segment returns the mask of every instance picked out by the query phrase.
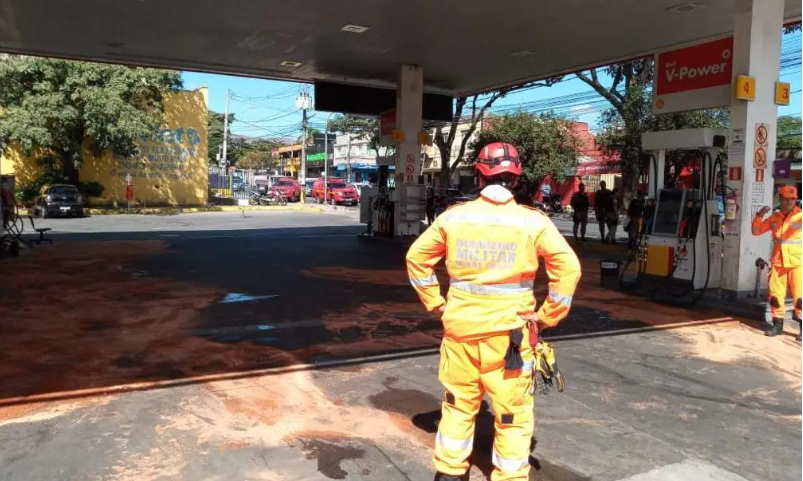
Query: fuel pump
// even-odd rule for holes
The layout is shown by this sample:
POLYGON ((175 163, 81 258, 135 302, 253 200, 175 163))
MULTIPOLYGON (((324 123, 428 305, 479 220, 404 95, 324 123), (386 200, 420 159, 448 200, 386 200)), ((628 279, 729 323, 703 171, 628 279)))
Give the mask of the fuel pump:
POLYGON ((620 283, 626 288, 650 280, 653 286, 653 300, 660 292, 668 291, 675 297, 682 297, 694 291, 698 292, 692 303, 700 298, 705 289, 718 287, 720 282, 723 246, 720 217, 718 204, 714 197, 716 168, 722 161, 718 151, 725 146, 726 134, 724 130, 707 128, 645 133, 641 136, 644 149, 651 152, 650 181, 650 196, 645 206, 638 243, 634 248, 623 275, 631 263, 636 262, 636 281, 625 282, 620 276, 620 283), (664 189, 665 154, 667 150, 693 150, 702 150, 699 180, 691 189, 664 189))

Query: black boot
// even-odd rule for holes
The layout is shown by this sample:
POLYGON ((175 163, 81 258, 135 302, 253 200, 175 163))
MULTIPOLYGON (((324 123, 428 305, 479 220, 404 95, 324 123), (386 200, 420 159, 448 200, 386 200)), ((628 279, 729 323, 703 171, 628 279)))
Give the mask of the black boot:
POLYGON ((803 321, 802 323, 800 317, 801 316, 793 315, 793 320, 797 321, 799 324, 799 333, 796 337, 796 341, 800 342, 803 341, 803 321))
POLYGON ((783 326, 784 322, 783 319, 772 318, 772 326, 766 329, 765 334, 766 336, 773 337, 779 335, 783 332, 783 326))
POLYGON ((459 476, 455 475, 451 475, 440 473, 436 473, 434 481, 465 481, 467 478, 467 473, 459 476))

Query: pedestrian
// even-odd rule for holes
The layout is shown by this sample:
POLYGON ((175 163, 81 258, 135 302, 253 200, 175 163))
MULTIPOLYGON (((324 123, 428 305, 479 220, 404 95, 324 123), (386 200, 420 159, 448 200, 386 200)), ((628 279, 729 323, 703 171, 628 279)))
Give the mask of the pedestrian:
POLYGON ((428 225, 431 225, 434 220, 435 215, 434 198, 434 190, 432 184, 428 183, 426 188, 425 197, 426 202, 425 209, 428 225))
POLYGON ((572 216, 573 222, 573 235, 575 240, 578 240, 578 227, 581 235, 580 239, 585 242, 586 231, 588 220, 588 213, 590 202, 587 194, 585 191, 585 185, 581 183, 578 186, 578 191, 572 197, 570 202, 573 212, 572 216))
POLYGON ((607 212, 609 211, 609 207, 611 192, 606 187, 606 181, 599 181, 599 188, 594 195, 594 208, 599 228, 601 240, 602 243, 606 243, 607 239, 605 230, 607 224, 606 219, 607 212))
POLYGON ((619 221, 619 202, 618 198, 619 192, 618 188, 614 188, 610 193, 609 199, 607 203, 605 218, 608 229, 608 233, 607 242, 611 244, 616 244, 616 238, 619 221))
POLYGON ((409 279, 427 310, 440 313, 444 331, 440 357, 439 378, 445 389, 433 456, 437 481, 459 481, 467 475, 477 417, 484 394, 489 396, 495 417, 495 438, 492 456, 494 481, 527 480, 530 470, 528 461, 534 425, 534 349, 539 329, 554 326, 567 316, 581 272, 576 255, 548 217, 536 209, 517 204, 512 193, 522 172, 521 162, 517 151, 512 144, 496 142, 481 149, 475 166, 482 190, 478 199, 450 207, 412 244, 406 257, 409 279), (549 281, 549 293, 537 312, 533 289, 539 258, 543 258, 549 281), (434 268, 444 258, 451 282, 447 297, 443 299, 434 268))
POLYGON ((644 193, 642 190, 638 190, 635 198, 631 200, 628 206, 627 213, 629 220, 627 227, 628 238, 629 247, 632 249, 637 247, 642 217, 643 217, 645 200, 644 197, 644 193))
MULTIPOLYGON (((773 250, 772 250, 769 275, 769 300, 766 320, 773 324, 764 332, 768 336, 777 336, 783 332, 787 291, 791 290, 793 298, 793 319, 801 323, 801 257, 803 257, 803 247, 801 243, 801 208, 797 206, 798 192, 794 186, 784 186, 779 189, 780 209, 766 219, 762 218, 770 211, 770 206, 764 206, 753 219, 751 232, 755 236, 762 235, 768 231, 772 231, 773 250)), ((801 341, 802 326, 796 340, 801 341)))

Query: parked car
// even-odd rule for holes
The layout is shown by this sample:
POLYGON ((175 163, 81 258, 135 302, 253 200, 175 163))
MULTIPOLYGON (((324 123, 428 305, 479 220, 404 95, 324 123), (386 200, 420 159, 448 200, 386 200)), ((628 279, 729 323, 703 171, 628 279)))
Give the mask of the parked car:
POLYGON ((273 190, 279 191, 288 201, 295 202, 300 201, 301 195, 301 186, 297 180, 290 178, 282 178, 275 180, 271 188, 273 190))
POLYGON ((242 191, 245 190, 245 184, 243 178, 238 176, 234 176, 233 178, 232 176, 232 190, 236 192, 242 191))
MULTIPOLYGON (((358 201, 358 196, 355 188, 346 184, 343 179, 330 179, 328 182, 328 202, 333 205, 339 204, 346 205, 356 205, 358 201)), ((312 195, 319 204, 325 202, 324 181, 320 179, 314 182, 312 195)))
POLYGON ((354 188, 357 196, 357 200, 359 201, 361 197, 361 192, 364 186, 365 187, 370 187, 372 183, 368 182, 353 182, 348 184, 350 186, 354 188))
POLYGON ((59 216, 78 217, 83 217, 84 213, 83 206, 83 199, 75 186, 66 184, 57 184, 49 186, 43 186, 34 201, 32 210, 33 214, 42 218, 59 216))
POLYGON ((313 187, 315 181, 320 180, 317 178, 309 178, 305 179, 305 196, 310 198, 312 197, 312 193, 313 187))
POLYGON ((433 203, 436 217, 439 215, 449 207, 455 204, 472 200, 477 197, 471 197, 465 194, 458 189, 450 188, 436 188, 433 193, 433 203))

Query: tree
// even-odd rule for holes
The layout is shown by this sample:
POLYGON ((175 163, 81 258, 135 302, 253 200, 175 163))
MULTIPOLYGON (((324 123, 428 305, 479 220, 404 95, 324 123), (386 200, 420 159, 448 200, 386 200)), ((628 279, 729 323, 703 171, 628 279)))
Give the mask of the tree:
MULTIPOLYGON (((644 112, 639 120, 640 126, 638 147, 640 150, 640 133, 645 132, 673 130, 710 127, 727 129, 729 125, 729 112, 728 108, 723 108, 655 115, 650 112, 651 93, 643 92, 641 112, 644 112)), ((629 139, 627 127, 618 111, 612 108, 602 113, 598 122, 600 130, 596 137, 597 144, 610 155, 620 155, 629 148, 628 143, 629 139)), ((669 187, 674 185, 682 169, 688 162, 700 159, 702 153, 698 151, 671 150, 666 153, 665 185, 669 187)), ((636 174, 640 174, 650 163, 639 150, 639 157, 636 166, 636 174)))
POLYGON ((801 149, 801 118, 792 116, 779 116, 777 120, 777 141, 776 148, 779 150, 786 150, 801 149))
POLYGON ((337 115, 327 121, 327 131, 344 134, 349 133, 360 139, 365 139, 369 140, 369 146, 376 151, 378 151, 380 138, 379 131, 379 122, 378 118, 368 117, 360 117, 348 115, 337 115))
POLYGON ((530 192, 535 191, 545 177, 549 176, 560 182, 565 178, 567 171, 577 165, 580 146, 580 139, 573 133, 571 121, 553 114, 535 114, 520 112, 503 116, 494 120, 490 127, 479 132, 476 141, 470 145, 470 158, 475 159, 482 147, 492 142, 508 142, 515 145, 523 162, 523 172, 519 182, 530 192))
POLYGON ((612 111, 606 113, 607 121, 617 126, 617 135, 616 150, 619 156, 622 173, 622 193, 627 201, 635 189, 639 174, 643 171, 642 160, 641 136, 646 118, 651 115, 649 102, 645 103, 645 98, 648 98, 648 88, 652 81, 654 69, 652 56, 612 65, 603 70, 611 79, 610 85, 605 85, 594 68, 586 72, 575 73, 577 77, 590 86, 611 104, 612 111))
POLYGON ((477 94, 470 97, 466 96, 455 98, 455 110, 453 119, 447 126, 441 125, 436 128, 433 142, 438 149, 442 160, 441 165, 441 185, 448 185, 453 171, 464 161, 469 141, 476 130, 480 126, 485 114, 496 101, 510 93, 525 89, 550 86, 559 81, 560 77, 547 80, 527 83, 503 88, 484 95, 477 94), (468 122, 468 128, 463 135, 457 156, 453 160, 451 155, 460 125, 468 122), (464 116, 464 111, 468 107, 470 114, 464 116))
POLYGON ((162 93, 182 87, 180 73, 172 71, 31 57, 5 56, 0 61, 0 104, 3 109, 0 115, 0 148, 7 149, 12 142, 18 142, 26 155, 35 156, 40 160, 49 157, 57 161, 70 181, 76 183, 85 148, 97 156, 108 150, 122 156, 131 156, 138 153, 136 141, 153 135, 162 123, 162 93))
MULTIPOLYGON (((217 155, 222 152, 223 136, 225 118, 225 114, 216 112, 209 110, 208 115, 208 157, 210 165, 218 164, 217 155)), ((231 136, 231 126, 235 119, 235 115, 229 112, 229 146, 227 146, 227 157, 234 163, 236 163, 238 152, 237 148, 233 148, 231 136)))
POLYGON ((239 158, 236 164, 238 168, 257 170, 269 169, 278 165, 278 159, 273 154, 273 150, 280 145, 275 142, 267 140, 259 140, 244 145, 242 149, 242 154, 239 158))

